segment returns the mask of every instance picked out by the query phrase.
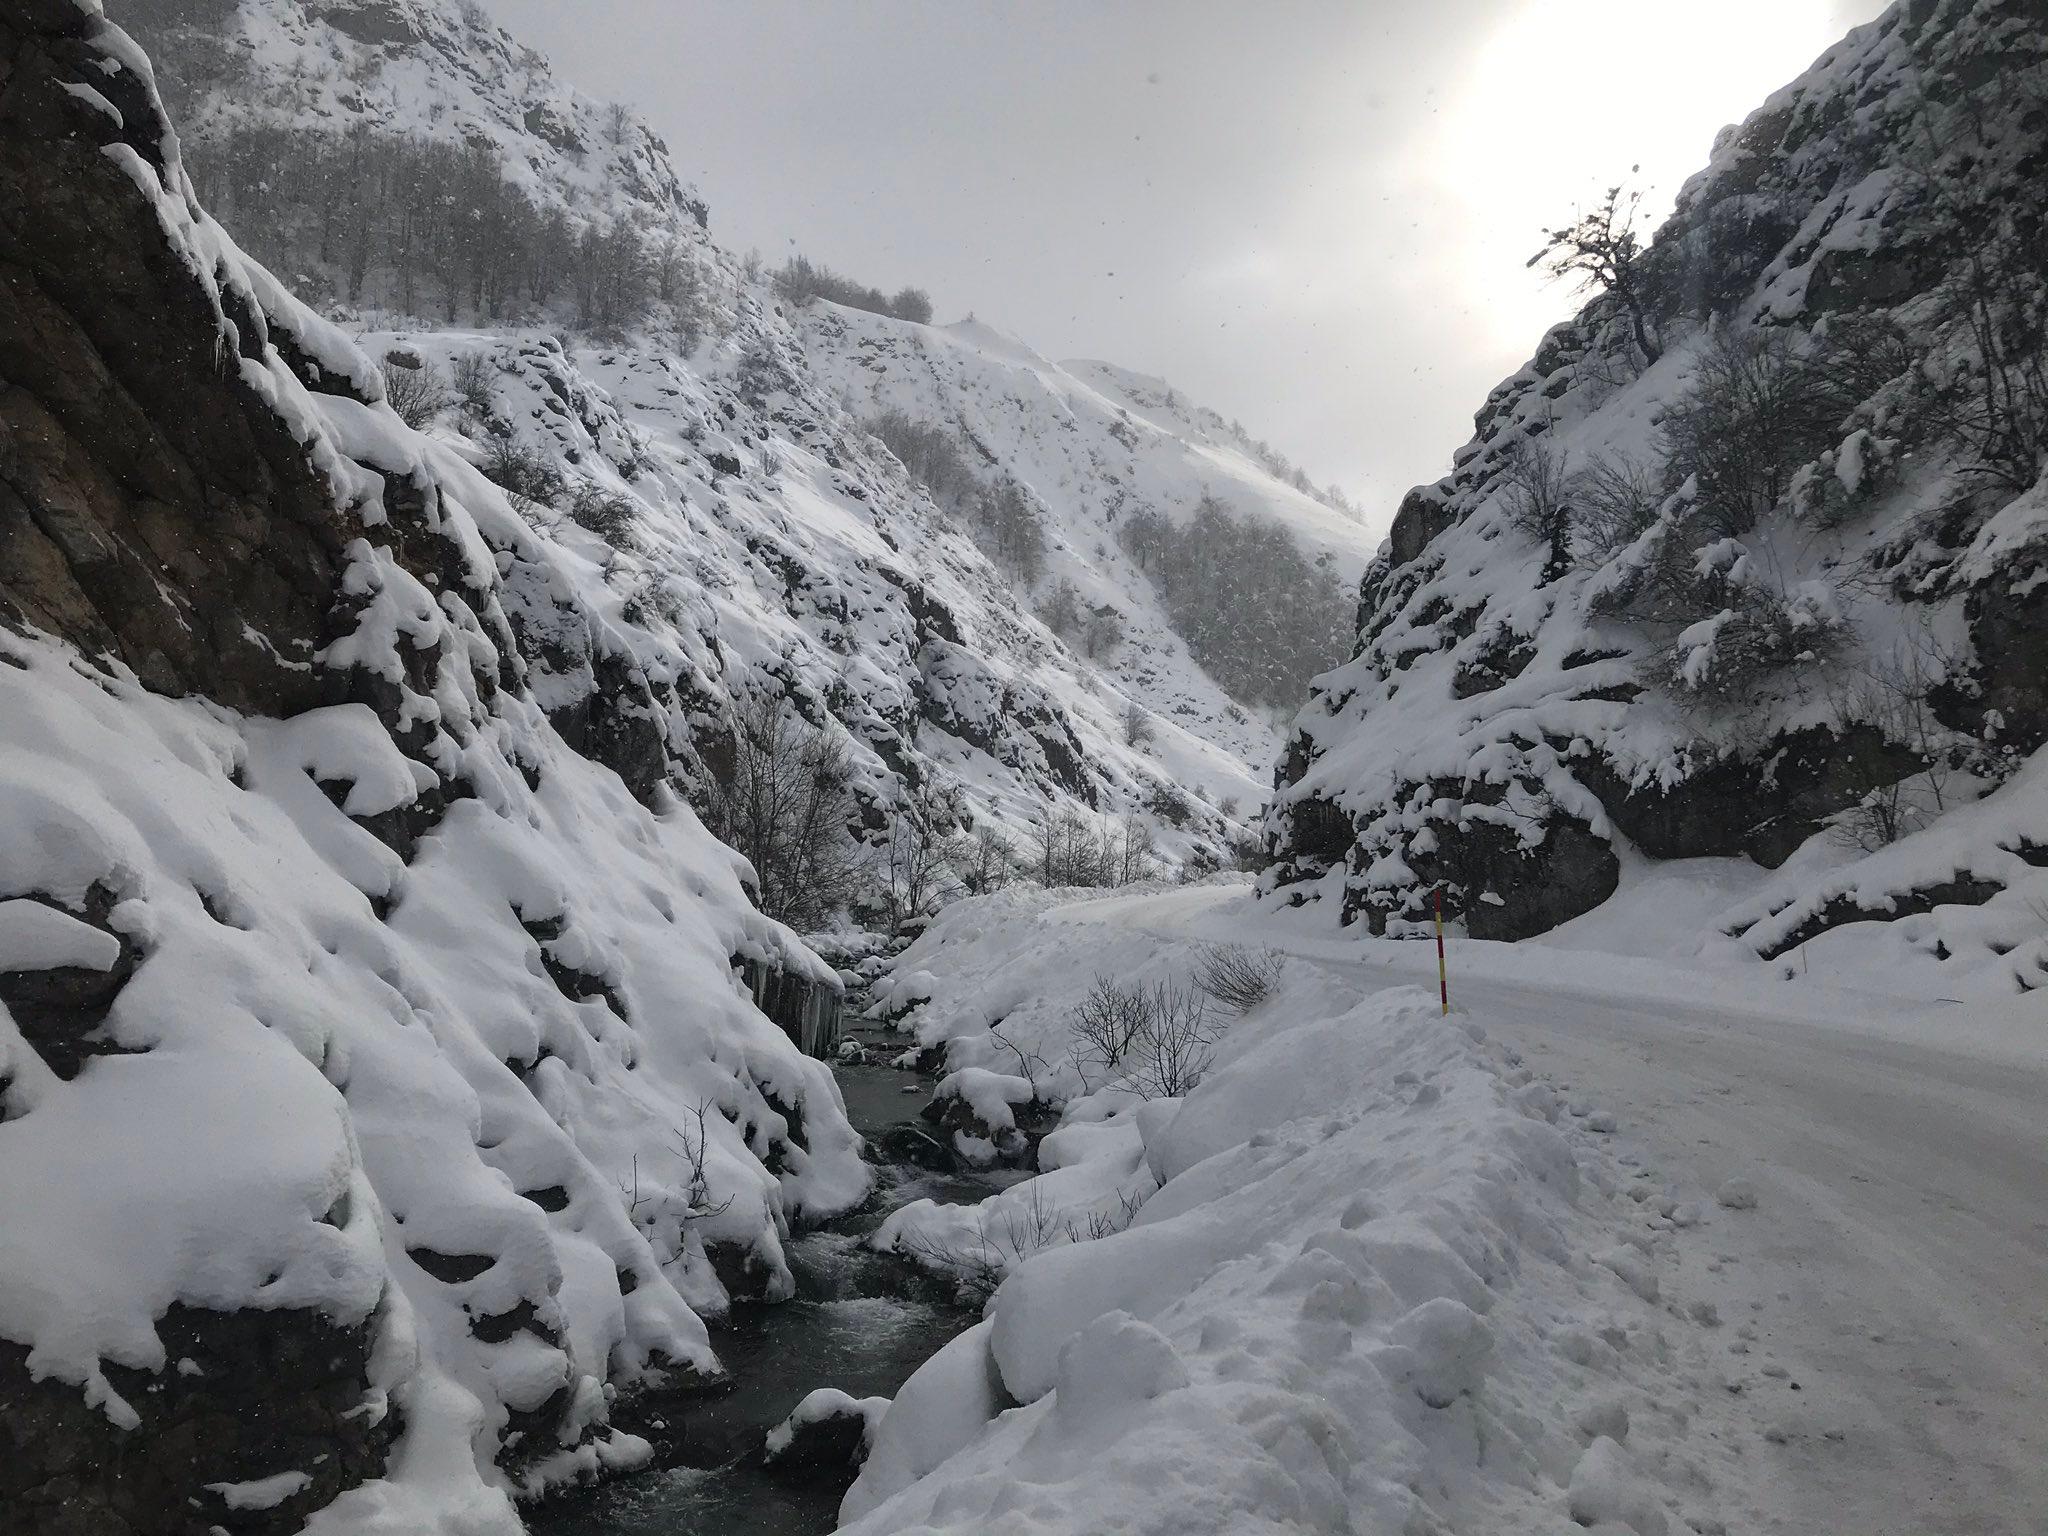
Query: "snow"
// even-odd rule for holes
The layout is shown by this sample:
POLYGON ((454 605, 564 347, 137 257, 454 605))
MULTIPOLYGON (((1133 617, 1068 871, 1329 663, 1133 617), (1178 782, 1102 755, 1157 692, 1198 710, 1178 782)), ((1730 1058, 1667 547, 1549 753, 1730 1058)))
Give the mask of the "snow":
MULTIPOLYGON (((2048 1383, 2021 1299, 2047 1278, 2023 1231, 2048 1213, 2030 1173, 2031 1101, 2048 1086, 2048 1017, 2035 1005, 2032 1041, 1979 1064, 1991 1038, 1951 1052, 1934 1008, 1829 986, 1764 984, 1752 963, 1719 953, 1643 961, 1601 950, 1590 920, 1561 945, 1452 943, 1453 1015, 1440 1017, 1425 946, 1365 939, 1312 910, 1268 913, 1241 886, 1074 899, 1006 894, 951 908, 899 963, 929 999, 905 1023, 968 1054, 988 1021, 1043 1051, 1097 968, 1165 974, 1224 937, 1288 953, 1283 989, 1225 1036, 1210 1074, 1182 1101, 1119 1106, 1083 1096, 1042 1146, 1040 1177, 1007 1188, 975 1210, 906 1206, 875 1239, 928 1262, 967 1231, 1012 1232, 1036 1203, 1052 1239, 994 1257, 1005 1277, 982 1322, 909 1381, 879 1425, 876 1457, 841 1510, 850 1532, 979 1531, 1028 1500, 1034 1530, 1185 1531, 1190 1510, 1228 1531, 1455 1529, 1473 1536, 1585 1524, 1620 1531, 1877 1528, 1893 1518, 2019 1520, 2048 1489, 2025 1450, 2048 1383), (1118 1182, 1143 1196, 1127 1227, 1097 1237, 1060 1229, 1118 1182), (1999 1237, 1941 1282, 1951 1245, 2018 1201, 1999 1237), (1937 1362, 1955 1407, 1935 1420, 1901 1368, 1937 1362), (1924 1188, 1967 1194, 1931 1233, 1924 1188), (1737 1213, 1715 1203, 1730 1180, 1763 1193, 1737 1213)), ((1615 911, 1609 930, 1639 945, 1650 924, 1639 911, 1615 911)), ((1667 872, 1652 890, 1682 908, 1703 898, 1667 872)))
POLYGON ((1606 1524, 1624 1527, 1640 1536, 1665 1536, 1669 1524, 1653 1493, 1636 1478, 1625 1451, 1616 1440, 1603 1435, 1594 1440, 1572 1471, 1568 1490, 1570 1515, 1578 1524, 1597 1527, 1606 1524))
POLYGON ((45 970, 70 966, 104 973, 112 969, 120 956, 120 940, 41 902, 16 899, 0 901, 0 972, 45 970))
POLYGON ((889 1400, 881 1397, 855 1398, 841 1390, 829 1387, 816 1389, 806 1395, 784 1420, 768 1432, 764 1447, 767 1457, 772 1460, 786 1453, 795 1442, 798 1431, 805 1426, 843 1418, 859 1419, 863 1425, 862 1460, 872 1448, 876 1430, 889 1405, 889 1400))
POLYGON ((204 1485, 208 1491, 218 1494, 230 1510, 265 1510, 275 1508, 307 1487, 311 1481, 310 1474, 295 1470, 278 1473, 268 1477, 236 1483, 220 1482, 204 1485))

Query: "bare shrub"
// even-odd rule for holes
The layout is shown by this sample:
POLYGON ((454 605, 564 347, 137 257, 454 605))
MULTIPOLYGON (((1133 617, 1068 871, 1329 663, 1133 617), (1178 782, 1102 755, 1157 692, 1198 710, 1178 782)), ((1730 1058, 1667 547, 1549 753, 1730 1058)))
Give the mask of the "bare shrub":
POLYGON ((1574 518, 1575 485, 1568 455, 1524 438, 1511 452, 1503 477, 1503 506, 1511 525, 1547 549, 1542 579, 1545 583, 1559 579, 1569 570, 1574 518))
POLYGON ((1700 353, 1690 389, 1667 413, 1663 426, 1670 453, 1668 472, 1674 487, 1690 478, 1697 488, 1696 516, 1707 529, 1721 537, 1742 537, 1786 499, 1796 471, 1836 442, 1852 405, 1832 385, 1825 357, 1802 346, 1794 334, 1782 328, 1718 326, 1700 353))
POLYGON ((1956 663, 1924 628, 1899 641, 1887 655, 1869 663, 1829 689, 1828 700, 1836 719, 1875 726, 1890 743, 1903 748, 1923 766, 1916 772, 1899 773, 1878 753, 1860 753, 1844 766, 1863 791, 1856 803, 1830 819, 1830 840, 1842 846, 1873 852, 1928 824, 1947 809, 1956 761, 1970 741, 1938 721, 1933 702, 1937 690, 1952 674, 1956 663))
POLYGON ((1156 725, 1151 713, 1134 700, 1127 703, 1119 719, 1125 745, 1135 748, 1151 744, 1156 739, 1156 725))
POLYGON ((1213 1061, 1214 1046, 1221 1033, 1210 1016, 1207 1002, 1196 990, 1161 981, 1147 993, 1144 1027, 1136 1067, 1130 1078, 1132 1088, 1145 1099, 1178 1098, 1195 1089, 1213 1061))
POLYGON ((567 512, 570 520, 617 548, 631 541, 637 521, 636 508, 631 498, 589 483, 577 486, 567 512))
POLYGON ((1098 975, 1085 999, 1069 1014, 1070 1056, 1086 1087, 1090 1085, 1092 1071, 1114 1076, 1122 1071, 1125 1060, 1144 1034, 1147 1000, 1142 989, 1124 987, 1109 977, 1098 975))
POLYGON ((431 361, 415 366, 405 366, 386 358, 381 367, 387 403, 407 426, 416 430, 426 427, 452 403, 444 376, 431 361))
POLYGON ((816 930, 858 895, 868 876, 868 858, 847 831, 856 814, 848 752, 840 741, 804 721, 784 699, 764 695, 741 708, 735 721, 732 763, 728 771, 710 773, 703 817, 713 834, 745 856, 752 865, 758 885, 758 904, 764 913, 799 929, 816 930))
POLYGON ((1196 985, 1211 998, 1241 1015, 1261 1005, 1270 995, 1285 969, 1285 956, 1270 948, 1253 948, 1235 943, 1208 947, 1196 971, 1196 985))
POLYGON ((1596 568, 1637 540, 1655 521, 1664 498, 1660 473, 1656 468, 1625 456, 1595 460, 1578 473, 1574 497, 1582 562, 1596 568))
POLYGON ((488 355, 481 351, 464 352, 454 360, 450 377, 455 402, 468 414, 481 419, 489 416, 493 406, 493 386, 495 370, 488 355))
POLYGON ((1746 701, 1765 677, 1792 667, 1815 665, 1838 653, 1851 634, 1832 603, 1808 587, 1789 595, 1759 585, 1729 589, 1726 608, 1683 631, 1676 639, 1671 661, 1671 684, 1678 691, 1728 704, 1746 701))
POLYGON ((526 445, 513 437, 494 438, 486 450, 481 468, 485 476, 505 490, 516 502, 553 509, 558 508, 567 495, 567 483, 554 459, 543 451, 526 445))

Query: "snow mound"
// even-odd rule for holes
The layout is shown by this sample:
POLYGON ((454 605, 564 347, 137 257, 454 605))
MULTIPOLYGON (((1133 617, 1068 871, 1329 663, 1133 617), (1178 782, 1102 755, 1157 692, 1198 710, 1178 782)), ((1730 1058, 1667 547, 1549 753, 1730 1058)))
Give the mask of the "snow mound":
MULTIPOLYGON (((1396 985, 1361 998, 1339 974, 1297 960, 1280 992, 1221 1039, 1210 1071, 1182 1100, 1115 1103, 1102 1093, 1077 1098, 1041 1149, 1041 1174, 968 1209, 916 1204, 897 1211, 875 1240, 925 1263, 968 1257, 1000 1278, 985 1319, 909 1380, 879 1426, 876 1455, 841 1507, 854 1533, 981 1531, 1027 1500, 1036 1530, 1180 1532, 1197 1509, 1210 1529, 1244 1532, 1457 1530, 1478 1536, 1559 1527, 1580 1509, 1644 1532, 1711 1525, 1718 1496, 1741 1496, 1737 1409, 1709 1383, 1717 1364, 1704 1321, 1654 1282, 1679 1228, 1652 1204, 1636 1199, 1617 1141, 1559 1113, 1511 1044, 1512 1014, 1442 1016, 1434 993, 1396 985), (1628 1463, 1585 1457, 1588 1434, 1631 1437, 1628 1463)), ((993 1017, 1031 1051, 1050 1052, 1060 1010, 1086 992, 1093 969, 1184 966, 1188 931, 1148 932, 1147 906, 1187 905, 1180 895, 1073 904, 1004 894, 943 913, 951 938, 905 954, 931 1010, 972 1022, 993 1017)))

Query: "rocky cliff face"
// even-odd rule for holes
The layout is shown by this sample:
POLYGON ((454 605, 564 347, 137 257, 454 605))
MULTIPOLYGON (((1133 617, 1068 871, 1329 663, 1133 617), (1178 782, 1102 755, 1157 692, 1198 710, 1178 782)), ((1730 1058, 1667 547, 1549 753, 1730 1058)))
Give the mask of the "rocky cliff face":
POLYGON ((607 662, 608 615, 582 605, 581 577, 460 454, 408 430, 388 406, 376 364, 248 260, 197 203, 142 52, 81 0, 26 0, 0 17, 0 770, 0 1450, 0 1531, 292 1531, 323 1508, 365 1530, 518 1530, 510 1498, 646 1454, 606 1422, 615 1391, 717 1376, 702 1320, 739 1293, 783 1294, 788 1223, 857 1201, 868 1182, 829 1075, 755 1009, 733 967, 749 961, 837 987, 823 963, 748 905, 734 857, 710 839, 676 794, 692 763, 656 728, 656 680, 607 662), (593 676, 573 744, 547 689, 579 643, 593 676))
POLYGON ((1049 524, 1057 558, 1036 589, 1005 576, 863 428, 881 404, 914 406, 953 427, 971 391, 1014 372, 949 332, 836 309, 791 310, 762 276, 713 243, 703 202, 676 178, 665 147, 629 114, 579 95, 475 8, 434 0, 122 0, 111 9, 149 40, 188 124, 188 152, 201 188, 218 188, 223 222, 269 254, 270 195, 316 147, 391 135, 452 155, 480 155, 572 239, 631 231, 687 301, 592 331, 581 304, 392 268, 389 250, 352 254, 344 231, 289 246, 294 286, 352 326, 376 359, 394 349, 445 370, 481 363, 482 385, 438 417, 430 434, 487 469, 514 449, 543 454, 561 490, 553 506, 525 506, 554 560, 508 575, 510 620, 531 632, 538 695, 570 740, 612 740, 642 765, 671 759, 693 786, 727 759, 738 713, 761 694, 785 696, 808 719, 842 729, 857 775, 863 835, 877 839, 909 793, 932 779, 960 786, 972 815, 1024 841, 1054 806, 1110 817, 1150 816, 1164 854, 1217 856, 1243 830, 1275 744, 1271 725, 1227 697, 1157 620, 1157 605, 1112 539, 1116 503, 1217 487, 1244 511, 1268 511, 1353 576, 1367 552, 1353 522, 1280 480, 1251 450, 1180 403, 1148 406, 1074 376, 1027 390, 1028 436, 1044 446, 1073 436, 1081 455, 1015 453, 995 467, 1029 483, 1049 524), (1102 656, 1050 632, 1034 611, 1061 575, 1128 624, 1129 642, 1102 656), (575 495, 615 498, 627 513, 596 534, 568 514, 575 495), (925 351, 959 364, 933 391, 925 351), (1126 740, 1132 706, 1148 721, 1142 740, 1126 740), (1151 445, 1136 459, 1111 429, 1151 445))
MULTIPOLYGON (((1753 861, 1755 899, 1725 916, 1725 929, 1764 955, 1837 923, 1993 896, 2026 875, 2036 806, 2027 763, 2043 741, 2048 528, 2039 481, 2048 399, 2042 386, 2048 13, 2030 0, 1913 0, 1852 34, 1718 144, 1624 284, 1548 334, 1529 365, 1491 392, 1449 477, 1409 493, 1362 588, 1358 656, 1318 681, 1281 765, 1268 885, 1293 900, 1326 901, 1376 931, 1405 932, 1438 887, 1475 937, 1517 938, 1541 932, 1608 899, 1631 861, 1720 856, 1753 861)), ((2012 985, 2011 940, 1980 934, 1971 947, 2012 985)))

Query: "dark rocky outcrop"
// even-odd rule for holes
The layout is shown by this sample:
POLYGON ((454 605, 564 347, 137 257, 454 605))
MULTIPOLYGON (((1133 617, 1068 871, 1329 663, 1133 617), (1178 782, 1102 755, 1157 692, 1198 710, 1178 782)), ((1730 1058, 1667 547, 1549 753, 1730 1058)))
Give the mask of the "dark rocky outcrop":
POLYGON ((287 711, 320 702, 323 682, 306 664, 325 636, 350 525, 336 514, 332 490, 282 419, 263 405, 237 363, 263 357, 269 333, 251 296, 225 288, 226 311, 163 236, 155 209, 120 163, 124 155, 161 169, 168 128, 147 89, 132 73, 102 73, 92 37, 103 24, 66 0, 24 0, 0 19, 0 311, 0 616, 119 657, 158 692, 203 694, 236 707, 287 711), (89 79, 120 119, 64 86, 89 79))
POLYGON ((23 1347, 0 1339, 0 1532, 8 1536, 210 1536, 217 1531, 284 1536, 346 1489, 381 1473, 398 1426, 392 1408, 366 1388, 371 1325, 340 1327, 315 1312, 284 1310, 223 1313, 175 1304, 157 1323, 168 1363, 157 1373, 106 1365, 109 1383, 140 1417, 135 1429, 117 1429, 72 1386, 32 1376, 23 1347), (237 1508, 207 1485, 258 1482, 282 1473, 299 1473, 304 1481, 269 1508, 237 1508))

